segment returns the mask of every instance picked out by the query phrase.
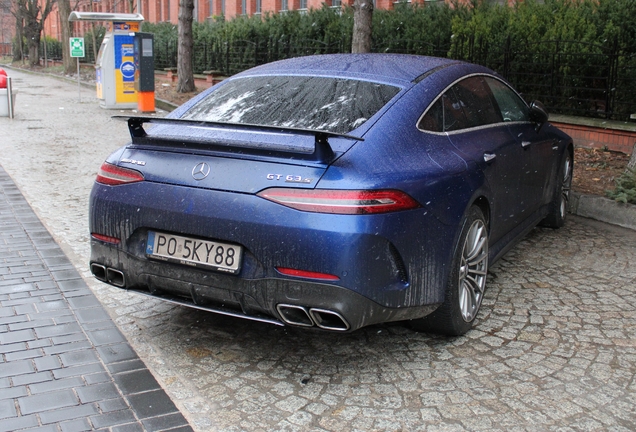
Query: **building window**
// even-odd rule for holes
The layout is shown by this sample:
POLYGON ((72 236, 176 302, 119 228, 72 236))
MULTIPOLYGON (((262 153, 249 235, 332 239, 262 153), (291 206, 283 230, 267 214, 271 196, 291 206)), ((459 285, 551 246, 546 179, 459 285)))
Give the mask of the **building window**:
POLYGON ((336 8, 340 8, 342 5, 342 4, 341 0, 332 0, 332 7, 336 8))
POLYGON ((287 11, 288 9, 288 0, 281 0, 281 4, 280 11, 287 11))
POLYGON ((166 21, 170 21, 171 20, 170 7, 171 9, 170 1, 171 0, 167 0, 166 3, 166 21))
POLYGON ((241 13, 242 15, 246 15, 247 13, 247 0, 242 0, 241 3, 241 13))
POLYGON ((220 5, 221 9, 220 14, 224 16, 225 16, 225 0, 221 0, 221 7, 220 5))
POLYGON ((255 13, 257 14, 261 14, 262 10, 262 0, 256 0, 256 9, 255 13))
POLYGON ((300 0, 299 7, 299 9, 304 10, 308 9, 307 8, 307 0, 300 0))

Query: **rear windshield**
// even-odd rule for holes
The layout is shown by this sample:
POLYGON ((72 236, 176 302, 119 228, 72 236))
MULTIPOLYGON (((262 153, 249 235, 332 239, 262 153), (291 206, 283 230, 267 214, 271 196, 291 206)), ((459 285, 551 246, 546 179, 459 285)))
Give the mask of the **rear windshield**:
POLYGON ((260 76, 232 80, 211 93, 187 111, 182 119, 287 127, 326 131, 338 133, 347 133, 361 125, 377 112, 400 91, 398 87, 358 80, 299 76, 260 76))

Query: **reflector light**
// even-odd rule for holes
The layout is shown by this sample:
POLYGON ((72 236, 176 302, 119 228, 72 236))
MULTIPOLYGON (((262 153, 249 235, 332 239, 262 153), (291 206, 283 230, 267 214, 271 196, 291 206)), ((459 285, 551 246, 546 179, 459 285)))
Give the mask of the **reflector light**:
POLYGON ((329 274, 316 272, 294 269, 282 267, 276 267, 277 271, 284 275, 298 277, 313 279, 329 280, 332 281, 339 280, 341 279, 337 276, 329 274))
POLYGON ((281 188, 271 188, 260 192, 256 195, 269 200, 302 211, 337 214, 376 214, 413 209, 419 207, 419 203, 405 193, 397 190, 383 190, 371 191, 303 189, 281 188))
POLYGON ((108 236, 96 233, 91 233, 91 237, 97 240, 102 241, 107 243, 116 244, 116 245, 120 243, 120 239, 115 237, 108 236))
POLYGON ((124 184, 126 184, 143 181, 144 179, 143 175, 139 172, 135 170, 119 167, 110 163, 104 162, 97 173, 96 182, 103 184, 114 186, 124 184))

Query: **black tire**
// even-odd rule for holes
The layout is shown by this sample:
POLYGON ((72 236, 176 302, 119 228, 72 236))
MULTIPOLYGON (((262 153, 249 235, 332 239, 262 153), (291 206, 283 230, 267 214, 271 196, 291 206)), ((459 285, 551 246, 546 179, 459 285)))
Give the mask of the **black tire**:
POLYGON ((435 312, 423 318, 410 321, 413 327, 417 330, 453 336, 463 335, 471 328, 482 302, 486 286, 486 278, 488 267, 488 233, 487 224, 482 211, 474 205, 469 211, 462 225, 462 230, 455 250, 445 296, 445 301, 435 312))
POLYGON ((566 152, 561 163, 559 170, 554 192, 554 197, 550 207, 549 213, 541 222, 542 226, 553 228, 559 228, 563 226, 567 216, 573 173, 573 160, 570 151, 566 149, 566 152))

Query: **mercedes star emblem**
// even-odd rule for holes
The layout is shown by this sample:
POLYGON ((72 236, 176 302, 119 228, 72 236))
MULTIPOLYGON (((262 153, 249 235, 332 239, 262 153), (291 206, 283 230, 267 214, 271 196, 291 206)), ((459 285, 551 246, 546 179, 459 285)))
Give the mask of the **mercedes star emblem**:
POLYGON ((204 162, 200 162, 202 163, 199 163, 193 168, 192 173, 193 178, 198 181, 205 179, 209 174, 210 172, 210 165, 204 162))

